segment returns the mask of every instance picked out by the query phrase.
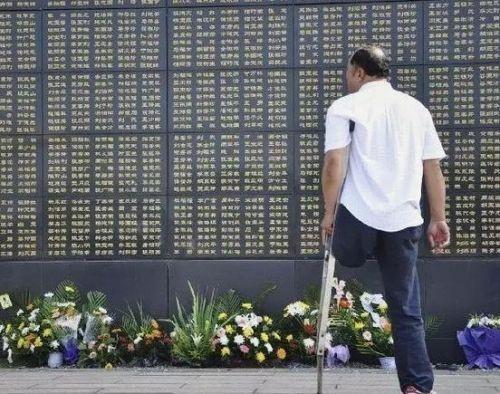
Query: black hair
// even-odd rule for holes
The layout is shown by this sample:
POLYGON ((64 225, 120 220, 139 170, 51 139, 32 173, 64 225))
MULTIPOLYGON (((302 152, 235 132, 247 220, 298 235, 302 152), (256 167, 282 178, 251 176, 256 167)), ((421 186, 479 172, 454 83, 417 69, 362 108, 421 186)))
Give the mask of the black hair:
POLYGON ((389 60, 383 49, 381 47, 374 45, 371 45, 358 48, 350 58, 350 63, 355 66, 361 67, 369 76, 384 77, 389 77, 389 60))

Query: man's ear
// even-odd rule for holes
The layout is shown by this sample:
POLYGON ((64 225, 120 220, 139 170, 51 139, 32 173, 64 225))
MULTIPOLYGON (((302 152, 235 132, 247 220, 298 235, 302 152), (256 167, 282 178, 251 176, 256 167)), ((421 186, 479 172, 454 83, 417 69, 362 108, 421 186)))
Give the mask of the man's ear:
POLYGON ((366 74, 365 70, 362 67, 356 66, 355 73, 356 77, 357 77, 361 80, 363 80, 365 78, 366 74))

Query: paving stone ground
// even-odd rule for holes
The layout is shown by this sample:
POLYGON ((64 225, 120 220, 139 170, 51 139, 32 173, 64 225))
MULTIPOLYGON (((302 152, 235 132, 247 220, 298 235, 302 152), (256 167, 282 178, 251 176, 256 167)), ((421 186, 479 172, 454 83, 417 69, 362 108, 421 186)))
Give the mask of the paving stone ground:
MULTIPOLYGON (((122 393, 209 394, 316 394, 316 370, 312 368, 282 369, 199 369, 176 368, 148 369, 119 368, 108 371, 100 369, 0 369, 0 394, 21 393, 29 394, 48 393, 122 393)), ((324 370, 324 393, 353 394, 395 394, 400 393, 395 372, 376 369, 337 368, 324 370)), ((500 394, 500 369, 489 371, 474 370, 456 372, 435 370, 435 388, 437 394, 500 394)))

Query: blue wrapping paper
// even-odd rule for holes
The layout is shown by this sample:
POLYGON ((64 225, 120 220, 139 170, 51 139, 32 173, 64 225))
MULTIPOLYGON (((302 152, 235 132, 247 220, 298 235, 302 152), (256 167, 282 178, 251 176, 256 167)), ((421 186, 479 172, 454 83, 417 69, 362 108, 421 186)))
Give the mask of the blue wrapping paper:
POLYGON ((457 339, 465 354, 469 366, 472 367, 476 366, 482 369, 490 369, 496 367, 500 367, 500 329, 497 329, 485 327, 474 327, 470 328, 466 328, 462 331, 457 331, 457 339))

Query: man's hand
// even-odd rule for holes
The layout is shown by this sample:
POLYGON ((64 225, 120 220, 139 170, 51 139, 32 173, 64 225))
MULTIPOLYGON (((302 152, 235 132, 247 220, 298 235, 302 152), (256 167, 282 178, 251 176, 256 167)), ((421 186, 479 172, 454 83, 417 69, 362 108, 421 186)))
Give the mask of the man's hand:
POLYGON ((445 247, 449 245, 450 241, 450 231, 448 226, 445 220, 434 221, 432 219, 427 230, 427 238, 430 246, 433 253, 443 253, 445 247))
POLYGON ((333 213, 329 211, 328 210, 325 214, 320 226, 321 230, 321 234, 322 244, 325 244, 327 235, 332 235, 333 233, 333 213))

